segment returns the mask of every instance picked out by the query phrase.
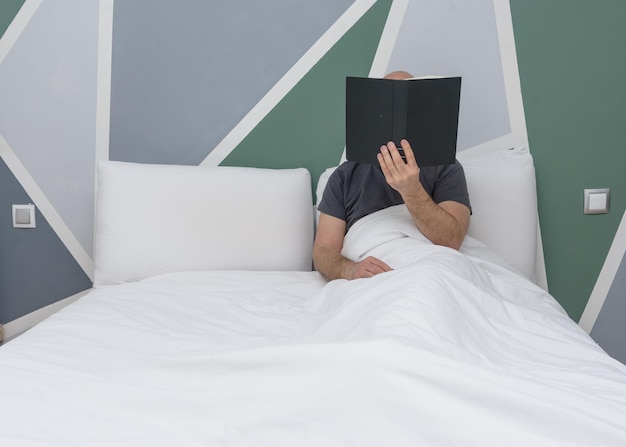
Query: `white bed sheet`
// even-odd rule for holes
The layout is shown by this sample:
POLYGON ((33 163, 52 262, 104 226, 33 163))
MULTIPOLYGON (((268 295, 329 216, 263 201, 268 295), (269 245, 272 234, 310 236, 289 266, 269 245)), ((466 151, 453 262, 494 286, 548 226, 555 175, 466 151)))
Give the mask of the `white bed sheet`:
POLYGON ((392 207, 361 220, 350 231, 344 250, 354 256, 379 255, 396 269, 370 279, 326 283, 316 272, 188 272, 165 274, 134 283, 99 288, 0 349, 0 446, 413 446, 626 446, 626 367, 605 354, 563 311, 545 291, 504 265, 482 245, 469 237, 460 252, 432 245, 414 230, 402 207, 392 207))

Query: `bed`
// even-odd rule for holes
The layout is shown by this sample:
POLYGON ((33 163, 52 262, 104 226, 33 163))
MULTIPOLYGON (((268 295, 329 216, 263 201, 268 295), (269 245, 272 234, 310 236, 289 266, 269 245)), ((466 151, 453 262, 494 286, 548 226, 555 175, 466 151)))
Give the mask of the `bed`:
POLYGON ((96 222, 94 287, 88 294, 0 348, 0 446, 314 446, 626 446, 626 367, 606 354, 537 282, 537 209, 532 158, 526 149, 508 149, 481 154, 458 154, 467 176, 474 211, 469 233, 459 252, 431 244, 416 230, 402 206, 388 208, 358 221, 347 235, 344 253, 356 259, 371 254, 382 258, 395 269, 370 279, 326 281, 310 267, 315 218, 314 203, 333 168, 321 174, 314 193, 308 170, 144 165, 118 162, 100 162, 96 222))

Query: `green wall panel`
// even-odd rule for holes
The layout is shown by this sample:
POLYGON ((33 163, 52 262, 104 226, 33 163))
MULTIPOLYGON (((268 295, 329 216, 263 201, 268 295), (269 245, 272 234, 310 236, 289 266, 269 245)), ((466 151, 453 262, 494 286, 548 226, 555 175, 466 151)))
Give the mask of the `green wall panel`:
POLYGON ((626 2, 619 0, 587 1, 583 0, 510 0, 530 148, 536 163, 540 220, 545 253, 549 290, 576 321, 580 318, 605 259, 626 205, 626 132, 626 89, 622 83, 626 71, 626 29, 623 25, 626 18, 626 2), (611 187, 611 213, 603 215, 583 215, 583 189, 611 187))
POLYGON ((23 4, 25 0, 0 0, 0 37, 3 36, 6 30, 23 4))
POLYGON ((276 168, 309 167, 314 183, 324 169, 337 164, 344 148, 345 106, 345 76, 368 76, 391 5, 391 0, 380 0, 360 19, 256 127, 223 161, 221 165, 276 168))

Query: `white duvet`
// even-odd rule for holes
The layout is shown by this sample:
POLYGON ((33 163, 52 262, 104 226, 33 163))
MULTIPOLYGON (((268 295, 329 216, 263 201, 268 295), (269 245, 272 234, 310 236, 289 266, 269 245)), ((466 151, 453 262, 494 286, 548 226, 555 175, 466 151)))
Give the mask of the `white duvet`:
POLYGON ((468 238, 460 252, 432 245, 415 230, 403 207, 392 207, 361 220, 349 231, 344 252, 354 258, 372 254, 385 260, 394 270, 367 280, 325 282, 316 272, 187 272, 166 274, 135 283, 99 288, 0 349, 0 446, 517 446, 626 446, 626 367, 606 355, 562 310, 548 294, 506 266, 481 244, 468 238))

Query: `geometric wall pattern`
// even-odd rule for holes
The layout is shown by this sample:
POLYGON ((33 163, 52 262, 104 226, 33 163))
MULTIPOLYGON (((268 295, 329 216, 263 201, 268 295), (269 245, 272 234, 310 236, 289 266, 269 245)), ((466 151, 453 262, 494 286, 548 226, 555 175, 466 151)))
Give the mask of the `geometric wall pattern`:
POLYGON ((43 2, 26 0, 0 39, 0 154, 2 158, 0 200, 4 225, 0 229, 0 322, 5 323, 88 288, 90 284, 90 260, 85 247, 90 247, 92 231, 84 219, 85 212, 93 211, 95 100, 97 52, 98 2, 43 2), (10 219, 11 203, 35 203, 37 211, 35 229, 13 229, 10 219))
POLYGON ((626 364, 626 326, 623 321, 626 313, 626 211, 623 216, 595 286, 580 320, 580 325, 613 357, 626 364))
POLYGON ((626 314, 626 302, 624 292, 626 289, 626 256, 623 256, 616 273, 610 288, 607 294, 606 299, 590 334, 610 355, 626 364, 626 326, 623 319, 626 314))
POLYGON ((378 1, 343 36, 307 73, 228 155, 220 164, 233 166, 242 165, 287 168, 307 165, 313 179, 317 179, 324 169, 337 163, 343 153, 345 120, 345 79, 346 73, 356 76, 368 76, 370 71, 389 11, 391 1, 378 1))
POLYGON ((399 68, 417 75, 460 75, 463 79, 458 150, 484 150, 528 144, 523 106, 516 98, 520 90, 508 0, 434 1, 422 0, 291 0, 208 2, 201 0, 80 0, 3 0, 0 4, 0 191, 0 323, 7 323, 91 287, 93 271, 93 215, 97 161, 103 159, 155 163, 281 167, 306 166, 314 180, 323 169, 339 162, 343 149, 343 101, 345 76, 379 76, 399 68), (37 208, 37 229, 13 230, 7 216, 11 203, 33 202, 37 208))
POLYGON ((24 2, 24 0, 4 0, 0 5, 0 37, 2 36, 12 21, 24 2))
MULTIPOLYGON (((37 211, 35 218, 37 229, 13 229, 11 212, 5 212, 0 215, 0 224, 3 229, 12 228, 8 231, 0 231, 0 245, 2 253, 0 260, 0 314, 3 324, 66 297, 71 296, 91 286, 91 280, 79 266, 39 211, 37 211)), ((11 210, 9 203, 29 203, 33 202, 3 161, 0 159, 0 204, 4 210, 11 210)))
POLYGON ((393 69, 404 69, 419 74, 463 75, 462 107, 459 128, 459 151, 474 148, 514 134, 503 70, 495 1, 478 0, 452 8, 435 2, 413 0, 253 1, 222 2, 151 0, 116 1, 110 0, 26 0, 0 42, 0 153, 3 163, 0 209, 9 210, 11 203, 34 202, 38 211, 38 228, 29 231, 13 229, 6 222, 0 229, 0 280, 0 323, 6 323, 90 287, 93 269, 93 218, 96 160, 103 159, 151 163, 232 165, 309 168, 313 179, 340 160, 343 150, 345 76, 380 76, 393 69))
MULTIPOLYGON (((581 0, 509 0, 514 25, 516 50, 530 144, 537 169, 538 201, 549 290, 564 306, 571 317, 577 321, 582 316, 606 259, 626 205, 626 176, 623 169, 626 164, 626 134, 624 130, 626 111, 626 89, 622 87, 626 64, 626 27, 626 2, 619 0, 592 2, 581 0), (583 215, 583 189, 602 188, 611 188, 611 211, 607 214, 583 215)), ((626 297, 626 290, 621 290, 622 297, 626 297)))
POLYGON ((134 0, 115 3, 113 13, 110 136, 109 158, 115 160, 157 163, 198 165, 219 142, 351 5, 351 0, 316 2, 308 0, 230 1, 217 3, 204 1, 134 0))

